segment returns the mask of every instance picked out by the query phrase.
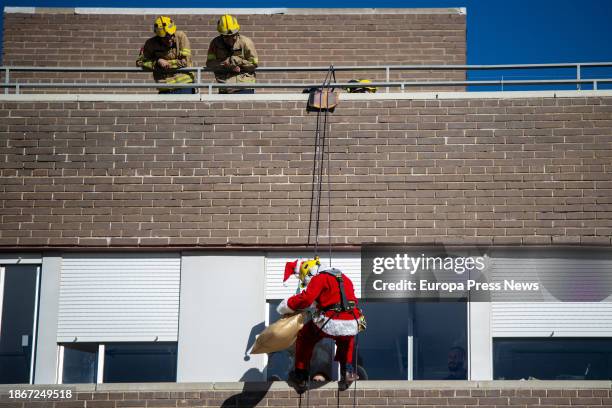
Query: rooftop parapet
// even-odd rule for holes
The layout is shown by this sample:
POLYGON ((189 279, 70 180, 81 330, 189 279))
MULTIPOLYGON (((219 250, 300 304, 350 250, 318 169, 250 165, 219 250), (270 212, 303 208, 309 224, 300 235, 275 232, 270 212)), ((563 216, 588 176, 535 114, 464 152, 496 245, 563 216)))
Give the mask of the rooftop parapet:
MULTIPOLYGON (((463 9, 336 9, 328 10, 306 9, 237 9, 242 32, 255 42, 261 67, 304 67, 374 65, 446 65, 466 63, 466 15, 463 9)), ((209 43, 216 35, 216 19, 227 9, 72 9, 6 8, 5 12, 3 64, 7 66, 68 67, 134 67, 137 56, 146 39, 152 35, 151 26, 154 16, 162 12, 174 16, 178 29, 186 32, 190 39, 195 66, 204 66, 209 43), (107 26, 111 12, 114 30, 100 29, 107 26)), ((131 72, 109 73, 101 72, 74 74, 46 72, 38 75, 22 72, 13 77, 34 81, 72 82, 76 80, 144 82, 150 77, 131 72)), ((456 71, 437 71, 392 72, 391 80, 465 80, 464 72, 456 71)), ((315 72, 262 72, 258 76, 259 82, 318 82, 323 76, 315 72)), ((385 72, 372 70, 358 73, 373 81, 387 80, 385 72)), ((355 73, 340 73, 338 79, 343 82, 354 78, 355 73)), ((212 81, 212 74, 206 73, 204 78, 212 81)))

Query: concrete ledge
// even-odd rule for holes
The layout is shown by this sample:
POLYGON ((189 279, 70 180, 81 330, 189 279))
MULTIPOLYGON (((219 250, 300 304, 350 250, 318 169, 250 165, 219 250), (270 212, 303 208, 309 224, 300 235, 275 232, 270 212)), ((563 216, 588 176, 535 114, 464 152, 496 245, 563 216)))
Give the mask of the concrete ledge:
MULTIPOLYGON (((502 381, 455 381, 442 380, 438 381, 357 381, 357 389, 369 390, 412 389, 418 390, 481 389, 491 390, 496 389, 553 389, 558 390, 581 389, 612 389, 612 381, 542 381, 538 380, 518 381, 514 380, 502 381)), ((283 381, 275 382, 248 382, 190 383, 132 383, 98 384, 29 385, 25 384, 13 385, 0 385, 0 393, 18 389, 71 389, 79 392, 144 391, 188 391, 192 390, 205 391, 241 391, 247 388, 251 391, 262 391, 267 390, 280 391, 293 389, 283 381)), ((337 389, 337 382, 328 382, 315 389, 337 389)))
POLYGON ((76 8, 26 7, 4 7, 4 13, 46 14, 86 14, 106 15, 110 14, 119 15, 155 15, 160 14, 183 15, 212 15, 228 13, 238 15, 271 15, 275 14, 296 15, 360 14, 454 14, 465 15, 467 9, 463 7, 459 8, 109 8, 98 8, 94 7, 76 8))
POLYGON ((38 253, 24 253, 16 252, 12 253, 0 254, 0 264, 4 265, 25 264, 42 264, 42 254, 38 253))
MULTIPOLYGON (((248 95, 225 95, 202 93, 194 95, 125 94, 0 94, 0 102, 137 102, 257 102, 276 101, 280 102, 297 101, 307 102, 308 95, 300 93, 272 93, 248 95)), ((499 91, 487 92, 428 92, 357 94, 342 93, 339 100, 354 101, 409 100, 451 100, 474 99, 517 99, 540 98, 568 98, 591 97, 612 97, 612 90, 587 90, 565 91, 511 91, 503 92, 499 91)))

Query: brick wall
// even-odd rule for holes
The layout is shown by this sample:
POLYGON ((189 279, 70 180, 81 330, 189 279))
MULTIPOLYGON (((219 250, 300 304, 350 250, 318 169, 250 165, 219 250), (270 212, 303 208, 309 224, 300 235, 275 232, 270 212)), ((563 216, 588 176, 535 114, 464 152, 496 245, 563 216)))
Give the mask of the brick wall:
MULTIPOLYGON (((137 102, 4 102, 0 104, 1 246, 115 246, 300 245, 306 242, 309 209, 315 115, 305 113, 304 102, 137 102)), ((610 244, 612 229, 612 96, 569 98, 344 101, 331 117, 332 231, 334 244, 350 245, 368 242, 499 244, 610 244)), ((322 219, 327 220, 327 208, 322 208, 322 219)))
MULTIPOLYGON (((386 14, 238 15, 243 32, 254 40, 259 53, 261 66, 300 66, 418 64, 466 64, 466 16, 457 13, 435 14, 425 12, 409 14, 386 14)), ((145 40, 152 35, 151 28, 155 15, 87 15, 68 13, 55 14, 39 12, 31 14, 9 13, 4 14, 4 65, 24 66, 107 66, 132 67, 145 40)), ((207 48, 210 41, 216 34, 216 15, 175 15, 175 20, 179 28, 187 33, 191 41, 196 65, 205 66, 207 48)), ((40 82, 52 80, 62 82, 123 80, 129 82, 150 81, 150 74, 107 74, 95 73, 89 74, 41 73, 33 74, 13 73, 10 79, 40 82)), ((465 79, 464 71, 392 71, 392 80, 442 79, 465 79)), ((262 73, 257 76, 261 82, 286 82, 309 80, 323 81, 324 73, 280 73, 266 74, 262 73)), ((386 78, 384 72, 362 72, 358 73, 340 73, 337 78, 341 81, 364 76, 373 80, 386 78)), ((203 79, 212 80, 212 74, 206 72, 203 79)))
POLYGON ((609 382, 573 382, 562 388, 562 383, 544 382, 540 385, 509 385, 503 382, 489 382, 485 388, 476 388, 472 382, 462 382, 454 386, 449 380, 427 386, 411 382, 394 382, 392 386, 383 382, 359 382, 357 390, 338 392, 334 382, 322 388, 310 391, 309 395, 303 394, 301 398, 292 390, 280 383, 275 383, 272 389, 269 383, 226 384, 220 387, 214 384, 205 384, 200 388, 193 386, 187 387, 183 384, 158 386, 159 391, 154 391, 155 387, 147 386, 140 392, 141 384, 123 387, 104 385, 105 391, 76 392, 71 400, 57 401, 21 401, 9 400, 5 391, 0 396, 0 406, 4 408, 33 408, 37 407, 68 408, 185 407, 296 407, 300 406, 317 407, 359 406, 394 407, 410 406, 431 408, 436 407, 549 407, 569 406, 585 408, 590 407, 612 407, 612 397, 609 382))

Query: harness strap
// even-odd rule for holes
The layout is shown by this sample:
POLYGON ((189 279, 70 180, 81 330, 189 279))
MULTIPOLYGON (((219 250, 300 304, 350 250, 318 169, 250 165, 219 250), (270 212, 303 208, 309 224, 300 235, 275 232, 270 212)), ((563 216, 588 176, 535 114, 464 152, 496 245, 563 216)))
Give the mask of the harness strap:
MULTIPOLYGON (((341 312, 344 311, 341 303, 335 303, 337 304, 330 305, 326 307, 321 309, 322 312, 326 312, 332 310, 337 312, 341 312)), ((352 301, 348 301, 348 310, 351 310, 355 308, 356 304, 352 301)))
POLYGON ((332 309, 340 307, 340 311, 347 311, 351 310, 355 307, 355 303, 347 300, 344 286, 344 282, 342 277, 342 273, 339 269, 331 268, 332 269, 322 271, 319 273, 325 273, 334 277, 335 277, 339 287, 341 299, 341 301, 339 304, 335 304, 331 306, 332 309), (349 304, 352 303, 352 306, 349 304))

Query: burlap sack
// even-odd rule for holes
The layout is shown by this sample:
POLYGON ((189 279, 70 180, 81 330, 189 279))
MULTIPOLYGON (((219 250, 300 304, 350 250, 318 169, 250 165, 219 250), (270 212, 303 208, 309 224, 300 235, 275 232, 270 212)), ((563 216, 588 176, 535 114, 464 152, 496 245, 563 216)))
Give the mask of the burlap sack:
POLYGON ((291 346, 296 340, 298 331, 303 327, 306 316, 306 312, 302 312, 288 317, 282 317, 277 321, 266 328, 256 339, 255 344, 251 350, 251 354, 259 354, 277 352, 285 349, 291 346))

